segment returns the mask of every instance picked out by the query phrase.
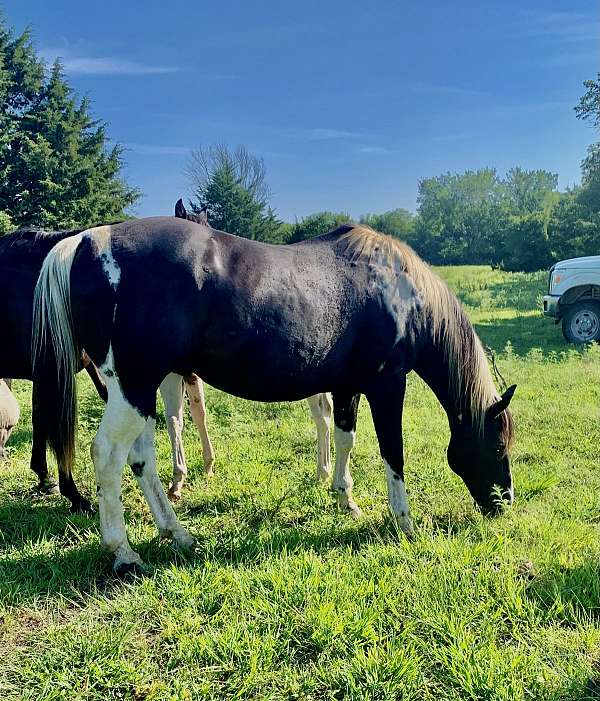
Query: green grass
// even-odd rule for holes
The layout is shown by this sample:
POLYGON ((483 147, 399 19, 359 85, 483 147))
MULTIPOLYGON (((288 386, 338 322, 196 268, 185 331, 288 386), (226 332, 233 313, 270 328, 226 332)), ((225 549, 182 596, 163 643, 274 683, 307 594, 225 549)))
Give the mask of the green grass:
MULTIPOLYGON (((15 383, 24 412, 12 440, 9 460, 0 467, 0 691, 5 699, 503 699, 600 699, 600 353, 596 347, 584 353, 565 346, 559 329, 538 313, 547 274, 516 275, 469 267, 440 270, 464 302, 483 340, 499 354, 498 364, 507 381, 519 384, 513 404, 517 433, 513 462, 517 502, 505 516, 488 521, 476 513, 464 486, 445 464, 448 430, 442 410, 417 378, 410 379, 405 416, 406 472, 417 536, 410 544, 387 521, 384 477, 368 407, 361 406, 357 444, 352 463, 356 498, 365 515, 356 522, 338 511, 328 490, 314 485, 316 442, 307 407, 302 404, 258 405, 208 390, 210 429, 217 455, 215 478, 207 482, 202 472, 199 441, 188 423, 185 439, 191 476, 178 515, 199 540, 198 552, 185 557, 157 539, 147 508, 129 473, 125 473, 124 494, 130 540, 148 564, 148 576, 122 583, 110 574, 110 559, 100 548, 97 518, 71 517, 62 497, 35 497, 28 467, 30 436, 29 383, 15 383)), ((82 378, 77 479, 88 496, 95 493, 88 449, 102 409, 86 379, 82 378)), ((166 483, 170 472, 169 443, 161 418, 158 431, 160 471, 166 483)))

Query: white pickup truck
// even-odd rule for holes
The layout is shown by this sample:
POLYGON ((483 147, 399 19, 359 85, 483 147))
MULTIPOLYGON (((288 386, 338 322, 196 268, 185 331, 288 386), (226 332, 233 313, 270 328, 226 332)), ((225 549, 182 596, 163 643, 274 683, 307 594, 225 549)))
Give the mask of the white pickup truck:
POLYGON ((552 266, 550 273, 548 294, 543 297, 543 308, 544 314, 562 322, 563 335, 568 342, 577 343, 600 342, 600 256, 590 256, 561 261, 552 266))

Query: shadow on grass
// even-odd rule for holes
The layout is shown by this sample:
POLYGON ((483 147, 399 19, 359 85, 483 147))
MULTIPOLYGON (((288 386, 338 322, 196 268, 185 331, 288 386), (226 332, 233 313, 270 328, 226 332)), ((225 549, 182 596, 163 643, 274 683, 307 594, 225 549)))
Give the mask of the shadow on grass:
POLYGON ((519 355, 525 355, 534 348, 541 349, 545 355, 552 351, 559 353, 571 350, 576 347, 566 343, 563 337, 559 326, 555 325, 552 320, 539 315, 526 316, 520 315, 504 319, 496 318, 482 321, 475 323, 475 328, 482 342, 498 353, 504 351, 509 341, 512 345, 514 352, 519 355))
MULTIPOLYGON (((59 504, 51 497, 37 503, 19 500, 0 506, 0 603, 7 606, 32 605, 42 597, 46 599, 63 596, 74 599, 91 592, 104 591, 110 582, 117 581, 111 571, 112 558, 102 548, 99 542, 99 526, 97 517, 71 516, 66 504, 59 504)), ((206 534, 200 533, 192 526, 192 531, 200 538, 194 553, 180 552, 158 537, 132 543, 146 564, 149 575, 176 562, 182 568, 202 567, 206 561, 222 566, 260 564, 278 554, 305 551, 323 552, 342 547, 357 551, 373 543, 396 542, 400 536, 392 523, 387 520, 375 523, 366 519, 358 524, 350 519, 342 525, 330 521, 318 529, 309 530, 296 523, 290 525, 268 510, 262 513, 250 508, 241 512, 239 521, 220 529, 207 528, 206 534)), ((235 502, 225 504, 204 504, 200 509, 193 507, 186 512, 220 515, 218 509, 236 509, 235 502)))

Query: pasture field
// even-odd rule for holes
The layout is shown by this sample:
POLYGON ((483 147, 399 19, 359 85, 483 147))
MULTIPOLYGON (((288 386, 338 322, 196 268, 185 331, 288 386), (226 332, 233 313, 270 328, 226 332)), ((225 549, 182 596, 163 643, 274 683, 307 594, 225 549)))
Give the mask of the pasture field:
MULTIPOLYGON (((498 367, 508 382, 519 384, 513 405, 517 433, 513 456, 516 497, 514 509, 492 521, 478 515, 464 486, 444 461, 448 434, 445 417, 430 391, 415 377, 410 378, 405 416, 406 476, 417 535, 408 543, 387 520, 385 480, 367 404, 361 406, 357 443, 352 462, 356 499, 365 514, 357 521, 338 511, 328 490, 314 484, 316 437, 306 404, 261 405, 238 400, 208 388, 209 427, 217 454, 216 475, 208 481, 202 473, 199 440, 188 419, 185 435, 190 477, 178 515, 200 542, 196 554, 177 553, 157 538, 149 513, 129 471, 125 472, 124 497, 131 542, 148 564, 147 575, 124 583, 110 575, 110 558, 100 549, 98 519, 70 515, 62 497, 36 497, 28 467, 31 435, 28 382, 15 383, 24 416, 10 443, 10 458, 0 465, 0 693, 4 699, 295 699, 576 700, 600 698, 600 349, 580 351, 565 345, 559 328, 541 317, 539 298, 546 288, 547 274, 504 274, 480 266, 440 270, 462 299, 482 339, 498 353, 498 367)), ((86 377, 81 379, 78 461, 75 476, 87 496, 96 494, 88 448, 103 409, 86 377)), ((168 439, 162 417, 158 426, 159 464, 165 483, 171 471, 168 439)))

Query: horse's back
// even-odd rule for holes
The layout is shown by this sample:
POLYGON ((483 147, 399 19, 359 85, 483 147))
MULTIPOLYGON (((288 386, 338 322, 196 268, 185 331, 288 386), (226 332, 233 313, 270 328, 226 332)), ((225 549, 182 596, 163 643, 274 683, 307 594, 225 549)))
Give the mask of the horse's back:
POLYGON ((367 357, 372 365, 381 361, 372 351, 383 334, 388 347, 392 330, 380 326, 379 315, 369 314, 378 303, 377 294, 369 283, 369 267, 349 261, 330 238, 324 237, 300 245, 276 246, 251 241, 181 219, 163 217, 125 222, 110 228, 110 244, 107 248, 106 232, 91 232, 83 248, 87 248, 84 258, 96 258, 95 283, 86 266, 72 272, 82 288, 88 287, 85 303, 99 310, 92 322, 85 318, 85 305, 79 302, 80 320, 84 327, 82 342, 88 352, 94 348, 101 361, 108 351, 108 339, 130 375, 136 372, 160 379, 171 370, 183 375, 195 372, 214 385, 238 395, 256 399, 298 399, 334 387, 340 374, 352 373, 367 357), (100 292, 101 301, 91 299, 100 292))

